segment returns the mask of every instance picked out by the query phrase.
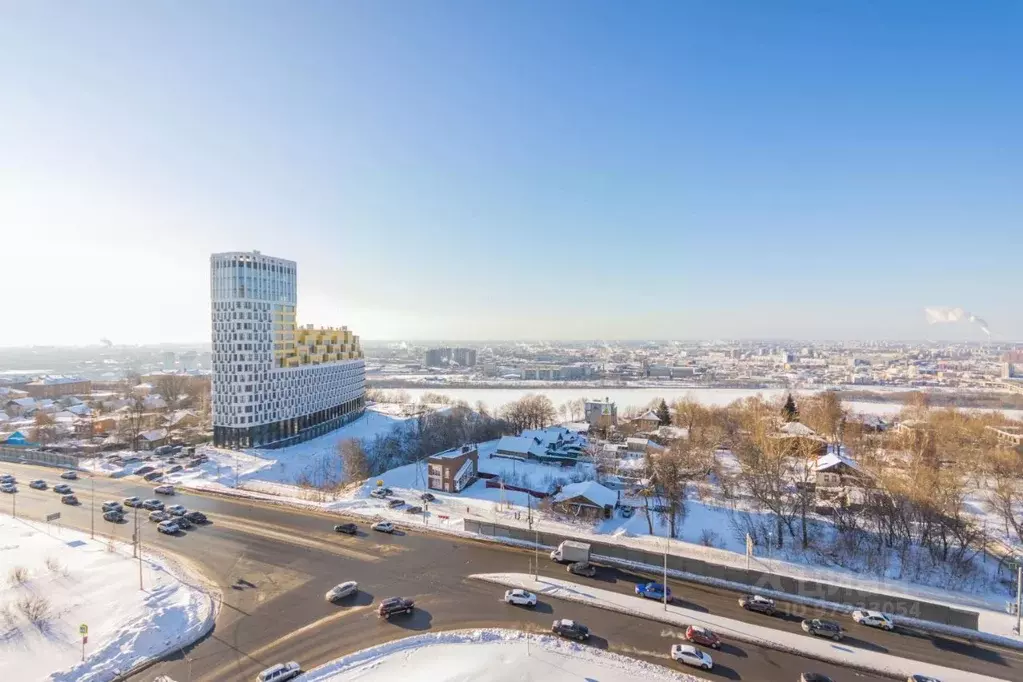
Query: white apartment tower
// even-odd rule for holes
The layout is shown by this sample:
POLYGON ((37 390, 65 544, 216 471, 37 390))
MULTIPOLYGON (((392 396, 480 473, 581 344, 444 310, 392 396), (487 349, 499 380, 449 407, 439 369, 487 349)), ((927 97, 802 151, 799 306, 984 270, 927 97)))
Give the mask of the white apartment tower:
POLYGON ((328 432, 363 414, 365 398, 365 374, 363 357, 358 338, 346 328, 318 328, 296 325, 296 262, 252 252, 213 253, 211 259, 212 343, 212 400, 214 444, 223 447, 284 447, 328 432))

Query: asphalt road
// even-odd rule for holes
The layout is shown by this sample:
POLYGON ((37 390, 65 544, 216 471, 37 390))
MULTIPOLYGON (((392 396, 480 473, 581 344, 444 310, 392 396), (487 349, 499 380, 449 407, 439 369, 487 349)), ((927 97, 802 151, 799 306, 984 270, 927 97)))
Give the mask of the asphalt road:
MULTIPOLYGON (((220 586, 225 600, 215 630, 203 640, 132 678, 146 681, 163 672, 179 681, 253 679, 258 671, 278 661, 297 660, 307 669, 360 648, 421 631, 474 627, 508 627, 545 632, 555 618, 574 618, 589 626, 594 635, 591 645, 673 667, 667 652, 681 634, 677 629, 642 619, 557 600, 542 603, 533 611, 502 604, 500 588, 465 578, 471 573, 530 570, 532 552, 416 531, 392 536, 362 531, 355 537, 335 535, 330 528, 340 517, 180 492, 172 501, 209 514, 212 524, 172 537, 159 535, 147 520, 143 525, 143 541, 189 558, 220 586), (372 608, 382 598, 399 595, 417 599, 416 613, 384 622, 372 608), (361 594, 339 605, 328 604, 322 596, 330 587, 345 580, 358 580, 361 594)), ((860 627, 846 620, 851 635, 836 645, 892 654, 1007 679, 1023 679, 1023 656, 1021 652, 904 630, 892 634, 860 627)), ((743 643, 729 644, 728 632, 719 632, 727 645, 714 654, 715 671, 699 674, 710 679, 761 680, 795 680, 802 671, 822 671, 837 680, 879 679, 827 664, 743 643)), ((61 511, 64 523, 87 531, 91 524, 89 479, 70 483, 83 504, 76 508, 61 505, 57 493, 28 489, 31 478, 42 478, 53 484, 59 480, 55 470, 0 463, 0 471, 11 471, 19 479, 18 515, 40 520, 50 511, 61 511)), ((742 611, 733 592, 692 584, 671 582, 681 606, 799 633, 799 619, 823 614, 800 606, 779 604, 788 613, 773 618, 742 611)), ((130 541, 132 525, 104 522, 98 508, 102 500, 152 496, 152 486, 135 479, 96 478, 96 529, 130 541)), ((604 589, 631 593, 635 585, 657 577, 603 567, 595 580, 604 589)), ((565 579, 567 573, 540 553, 540 573, 565 579)), ((11 495, 0 495, 0 513, 10 513, 11 495)), ((362 530, 369 524, 356 520, 362 530)))

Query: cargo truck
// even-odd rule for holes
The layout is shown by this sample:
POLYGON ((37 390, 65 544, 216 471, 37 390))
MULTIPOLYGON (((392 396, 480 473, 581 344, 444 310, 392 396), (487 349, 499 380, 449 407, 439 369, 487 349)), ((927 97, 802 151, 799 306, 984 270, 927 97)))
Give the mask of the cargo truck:
POLYGON ((560 563, 576 563, 580 562, 585 563, 589 561, 590 555, 590 544, 575 541, 567 540, 559 544, 557 548, 551 552, 550 557, 553 560, 560 563))

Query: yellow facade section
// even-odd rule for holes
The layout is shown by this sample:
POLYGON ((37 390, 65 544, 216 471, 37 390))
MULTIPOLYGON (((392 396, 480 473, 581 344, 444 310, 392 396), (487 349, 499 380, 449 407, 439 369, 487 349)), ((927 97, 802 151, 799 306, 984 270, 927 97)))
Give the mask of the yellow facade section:
POLYGON ((281 306, 274 312, 275 334, 274 354, 279 367, 295 367, 364 358, 359 342, 359 337, 345 327, 337 328, 330 327, 318 328, 311 325, 297 327, 295 323, 295 312, 293 306, 281 306))

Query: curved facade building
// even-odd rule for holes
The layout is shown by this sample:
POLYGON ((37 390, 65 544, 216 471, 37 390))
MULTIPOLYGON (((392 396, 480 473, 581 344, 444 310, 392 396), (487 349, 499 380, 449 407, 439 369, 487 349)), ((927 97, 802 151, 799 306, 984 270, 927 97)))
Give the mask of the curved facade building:
POLYGON ((283 447, 327 433, 363 414, 365 402, 365 369, 359 339, 346 328, 320 328, 296 326, 296 262, 267 256, 256 251, 213 254, 211 258, 212 341, 213 357, 212 400, 214 444, 223 447, 283 447))

